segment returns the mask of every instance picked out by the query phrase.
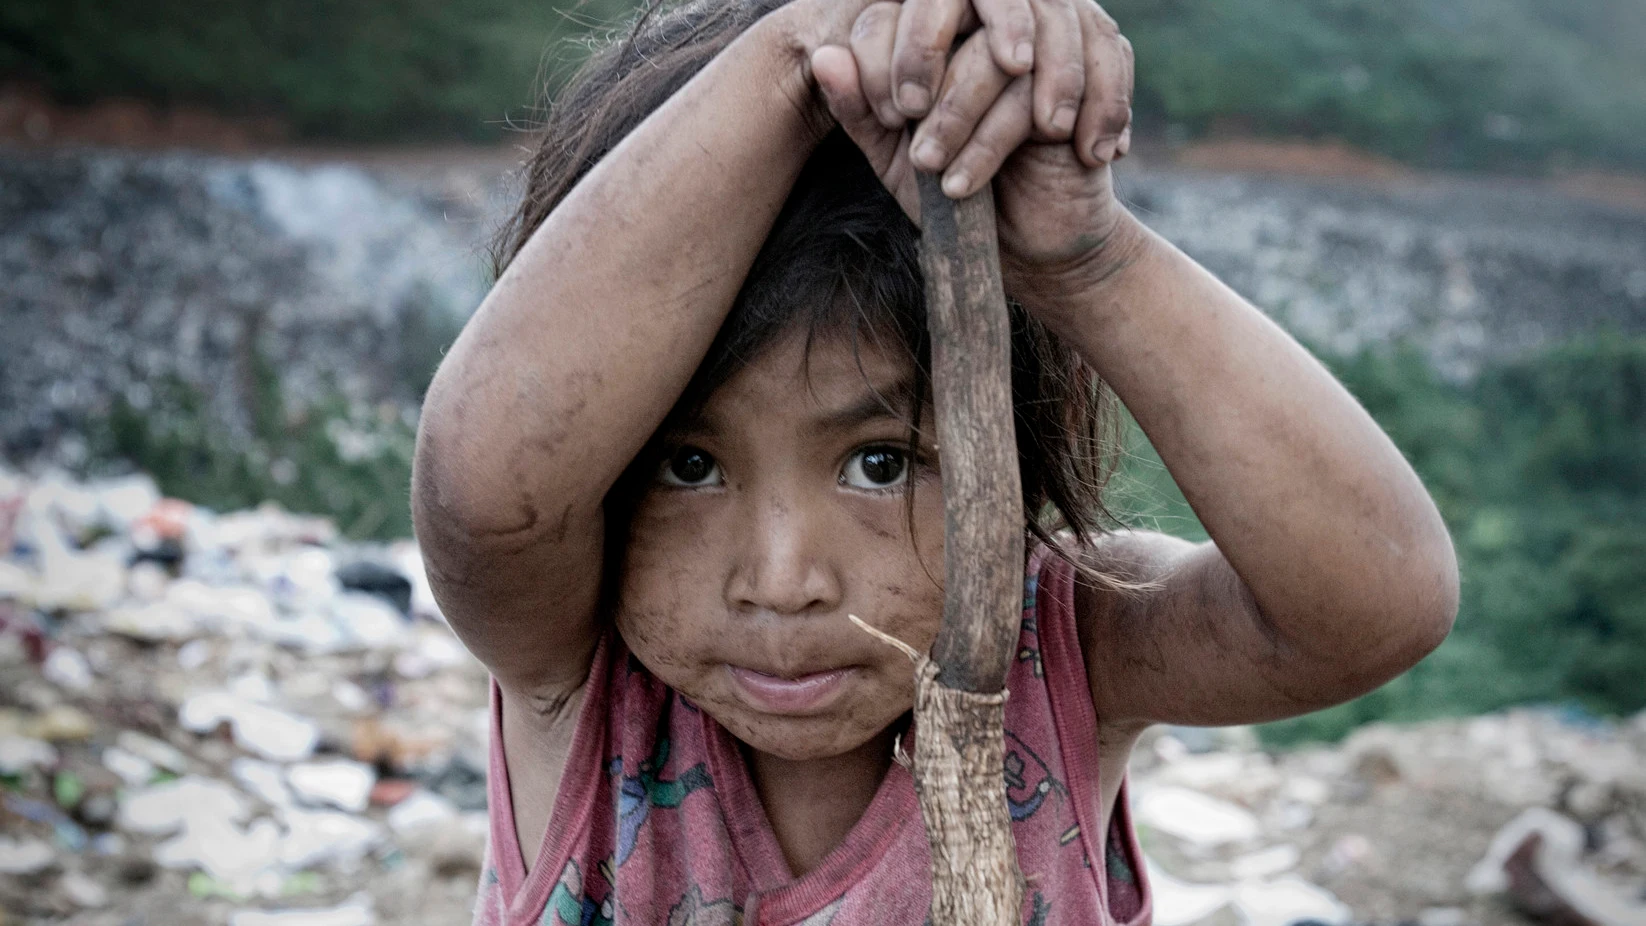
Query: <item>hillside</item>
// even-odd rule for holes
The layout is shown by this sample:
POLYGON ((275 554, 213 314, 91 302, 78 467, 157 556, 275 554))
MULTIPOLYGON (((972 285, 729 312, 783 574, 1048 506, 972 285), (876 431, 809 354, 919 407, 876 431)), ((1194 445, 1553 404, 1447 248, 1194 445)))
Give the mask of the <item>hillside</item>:
MULTIPOLYGON (((1146 135, 1176 139, 1221 133, 1338 138, 1416 165, 1534 169, 1577 163, 1646 170, 1646 6, 1632 0, 1587 0, 1558 4, 1529 0, 1112 0, 1107 4, 1138 49, 1138 125, 1146 135)), ((139 5, 17 0, 0 7, 0 81, 37 86, 58 100, 75 105, 116 98, 201 107, 242 121, 256 137, 403 140, 499 139, 511 124, 530 123, 540 85, 553 86, 576 64, 588 36, 605 34, 634 9, 627 0, 586 0, 558 5, 501 0, 448 4, 427 0, 358 0, 297 8, 273 4, 199 4, 167 0, 139 5)), ((50 136, 50 124, 9 126, 0 111, 0 135, 50 136)))

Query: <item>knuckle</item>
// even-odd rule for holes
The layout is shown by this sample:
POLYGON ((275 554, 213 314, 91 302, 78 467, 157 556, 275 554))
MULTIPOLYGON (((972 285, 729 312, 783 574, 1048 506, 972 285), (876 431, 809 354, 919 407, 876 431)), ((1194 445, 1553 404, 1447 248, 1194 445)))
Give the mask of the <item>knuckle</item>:
POLYGON ((1119 24, 1100 4, 1092 2, 1086 4, 1090 9, 1093 19, 1105 33, 1119 34, 1119 24))

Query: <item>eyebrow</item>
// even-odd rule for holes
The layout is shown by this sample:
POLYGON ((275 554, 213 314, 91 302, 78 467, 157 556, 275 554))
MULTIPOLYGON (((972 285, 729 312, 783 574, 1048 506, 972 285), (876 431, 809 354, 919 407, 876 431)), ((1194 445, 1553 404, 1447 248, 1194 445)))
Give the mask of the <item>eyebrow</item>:
POLYGON ((857 400, 847 405, 824 411, 816 420, 816 425, 829 430, 838 431, 849 430, 866 422, 888 418, 906 422, 910 419, 915 393, 912 377, 903 377, 885 388, 876 388, 871 384, 868 391, 857 400))
MULTIPOLYGON (((835 432, 846 431, 870 421, 886 419, 909 422, 916 389, 912 377, 904 376, 883 389, 868 383, 866 393, 849 404, 821 412, 812 422, 815 427, 835 432)), ((720 432, 719 423, 701 406, 667 430, 673 435, 697 435, 714 439, 720 432)))

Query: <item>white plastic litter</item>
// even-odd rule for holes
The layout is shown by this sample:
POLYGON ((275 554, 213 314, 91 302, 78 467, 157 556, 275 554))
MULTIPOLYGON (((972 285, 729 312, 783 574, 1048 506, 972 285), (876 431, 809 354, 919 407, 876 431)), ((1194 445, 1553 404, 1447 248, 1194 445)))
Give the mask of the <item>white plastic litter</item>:
POLYGON ((1261 831, 1257 818, 1248 811, 1236 805, 1184 788, 1172 786, 1156 786, 1140 790, 1133 810, 1135 819, 1141 824, 1199 847, 1210 848, 1226 844, 1250 841, 1258 837, 1261 831))
POLYGON ((207 733, 228 722, 235 744, 265 758, 277 761, 301 761, 312 755, 319 739, 320 729, 311 721, 267 705, 256 703, 223 691, 196 693, 184 702, 179 712, 180 724, 192 732, 207 733))
POLYGON ((75 650, 60 646, 53 649, 43 662, 41 669, 46 679, 69 691, 83 692, 91 688, 95 680, 93 671, 85 656, 75 650))
POLYGON ((295 797, 286 783, 283 769, 279 765, 261 760, 241 756, 231 763, 230 769, 236 780, 249 792, 273 806, 284 807, 295 803, 295 797))
POLYGON ((187 770, 189 762, 184 754, 169 744, 149 736, 133 731, 126 730, 119 733, 114 741, 118 747, 143 758, 158 767, 180 774, 187 770))
POLYGON ((395 671, 404 678, 413 679, 423 678, 440 671, 458 666, 473 658, 448 631, 435 629, 420 633, 412 646, 395 657, 394 664, 395 671))
POLYGON ((1234 896, 1234 887, 1222 884, 1198 884, 1176 879, 1150 860, 1148 869, 1150 882, 1153 892, 1153 926, 1188 926, 1209 917, 1230 903, 1234 896))
POLYGON ((188 640, 205 632, 206 628, 192 615, 164 601, 158 601, 153 603, 116 607, 104 612, 103 625, 107 631, 139 640, 150 642, 172 641, 177 642, 188 640))
POLYGON ((398 836, 410 836, 456 818, 460 814, 457 806, 449 800, 426 790, 418 790, 395 806, 387 813, 387 824, 398 836))
POLYGON ((238 791, 223 782, 200 776, 190 775, 140 790, 128 795, 119 806, 119 823, 123 828, 138 832, 160 835, 201 822, 238 821, 246 817, 248 810, 244 799, 238 791))
POLYGON ((57 749, 50 743, 39 739, 11 734, 0 734, 0 774, 16 775, 33 768, 52 766, 56 764, 59 757, 57 749))
POLYGON ((1585 838, 1582 826, 1568 817, 1545 808, 1533 807, 1523 812, 1500 830, 1493 839, 1485 856, 1466 876, 1465 885, 1470 892, 1480 896, 1501 893, 1509 888, 1509 879, 1504 867, 1510 856, 1530 834, 1536 833, 1543 839, 1543 849, 1559 856, 1576 858, 1582 852, 1585 838))
POLYGON ((32 601, 35 596, 36 579, 32 574, 15 563, 0 561, 0 600, 17 600, 32 601))
POLYGON ((56 856, 51 847, 43 841, 31 839, 17 840, 4 836, 0 836, 0 874, 21 875, 33 874, 44 870, 54 863, 56 856))
POLYGON ((1230 863, 1230 872, 1237 880, 1249 880, 1273 877, 1294 869, 1301 860, 1301 851, 1294 845, 1279 845, 1237 858, 1230 863))
POLYGON ((281 833, 273 820, 259 819, 244 829, 226 819, 195 817, 173 838, 156 846, 154 856, 155 862, 165 867, 185 870, 198 869, 213 877, 244 889, 261 873, 277 863, 281 847, 281 833))
POLYGON ((406 622, 398 610, 377 596, 356 591, 344 591, 331 601, 331 614, 350 646, 368 649, 383 649, 401 644, 408 635, 406 622))
POLYGON ((82 908, 100 908, 108 905, 109 899, 107 889, 87 875, 78 871, 68 871, 59 879, 58 887, 71 902, 82 908))
POLYGON ((370 898, 364 894, 358 894, 343 904, 336 907, 313 909, 299 909, 275 911, 243 910, 234 912, 229 919, 229 926, 374 926, 376 921, 370 898))
POLYGON ((312 811, 292 808, 281 812, 287 833, 280 847, 280 862, 294 870, 330 863, 346 867, 357 861, 382 841, 382 827, 372 821, 349 814, 331 811, 312 811))
POLYGON ((147 514, 159 503, 162 497, 153 479, 145 474, 135 474, 92 484, 87 488, 93 493, 97 506, 96 515, 101 522, 118 531, 127 531, 133 522, 147 514))
POLYGON ((1234 907, 1247 926, 1289 926, 1300 921, 1310 921, 1336 926, 1349 923, 1353 916, 1352 911, 1329 892, 1296 876, 1291 876, 1270 882, 1244 882, 1235 887, 1234 907))
POLYGON ((368 764, 349 760, 332 760, 294 765, 287 770, 286 779, 293 793, 305 803, 330 805, 339 809, 356 813, 363 812, 367 807, 371 790, 376 780, 375 770, 368 764))
POLYGON ((154 777, 157 771, 156 766, 145 758, 116 746, 104 750, 101 757, 103 765, 120 778, 129 787, 140 787, 149 783, 154 777))

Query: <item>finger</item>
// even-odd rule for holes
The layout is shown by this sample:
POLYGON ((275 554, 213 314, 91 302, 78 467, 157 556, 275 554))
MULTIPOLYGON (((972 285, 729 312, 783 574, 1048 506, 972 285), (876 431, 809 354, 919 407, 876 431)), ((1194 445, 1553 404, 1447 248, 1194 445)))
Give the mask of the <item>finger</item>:
POLYGON ((1070 140, 1078 118, 1080 104, 1085 90, 1085 65, 1081 24, 1073 0, 1039 0, 1035 8, 1037 16, 1033 98, 1034 123, 1037 130, 1047 141, 1070 140))
POLYGON ((1101 8, 1084 0, 1080 0, 1082 21, 1086 87, 1074 140, 1077 154, 1089 168, 1114 160, 1121 155, 1121 140, 1125 136, 1127 149, 1131 140, 1126 136, 1131 120, 1131 100, 1133 85, 1133 56, 1130 42, 1120 33, 1117 25, 1101 8))
POLYGON ((1032 79, 1026 75, 1016 78, 983 117, 946 172, 942 184, 944 193, 955 200, 969 196, 989 183, 1008 157, 1030 138, 1033 130, 1031 109, 1032 79))
POLYGON ((936 104, 914 133, 911 154, 914 165, 923 170, 934 171, 945 169, 952 158, 973 134, 979 122, 1015 78, 999 69, 982 33, 975 33, 963 43, 949 64, 936 104))
POLYGON ((883 127, 862 90, 858 65, 850 51, 840 46, 822 46, 813 53, 811 64, 814 77, 832 114, 841 127, 864 154, 876 174, 884 177, 897 152, 898 136, 883 127))
POLYGON ((901 6, 894 2, 879 2, 865 9, 855 22, 851 33, 850 44, 863 94, 883 125, 889 129, 900 129, 907 121, 892 100, 891 60, 901 6))
POLYGON ((1015 76, 1030 73, 1034 62, 1035 16, 1029 0, 972 0, 986 33, 990 49, 997 65, 1008 74, 1015 76))
POLYGON ((897 108, 908 118, 924 117, 932 106, 935 91, 941 84, 945 67, 967 0, 906 0, 901 6, 892 60, 892 80, 897 108))

